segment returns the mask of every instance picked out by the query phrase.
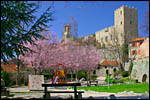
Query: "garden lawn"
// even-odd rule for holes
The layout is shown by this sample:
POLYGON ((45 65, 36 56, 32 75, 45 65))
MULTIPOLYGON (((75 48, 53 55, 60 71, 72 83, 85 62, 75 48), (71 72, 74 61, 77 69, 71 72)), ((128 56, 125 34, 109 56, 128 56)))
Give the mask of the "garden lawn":
POLYGON ((110 85, 110 88, 107 87, 109 86, 94 86, 82 87, 78 87, 78 90, 82 90, 81 89, 86 91, 91 90, 89 91, 103 92, 117 93, 118 92, 129 91, 127 92, 132 91, 134 91, 136 93, 145 93, 146 91, 149 92, 149 83, 138 83, 134 84, 122 84, 118 85, 120 84, 110 85))

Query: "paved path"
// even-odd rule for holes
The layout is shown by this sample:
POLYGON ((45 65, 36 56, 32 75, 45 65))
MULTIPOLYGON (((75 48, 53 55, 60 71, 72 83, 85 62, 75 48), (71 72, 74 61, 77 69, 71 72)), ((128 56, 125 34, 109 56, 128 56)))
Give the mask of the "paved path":
MULTIPOLYGON (((112 93, 100 92, 88 91, 84 91, 86 92, 82 94, 82 95, 83 98, 87 98, 91 96, 97 99, 103 99, 111 95, 112 94, 114 94, 117 98, 118 99, 137 99, 139 97, 146 99, 149 99, 149 94, 147 93, 148 94, 140 93, 136 94, 138 93, 129 93, 125 92, 119 93, 112 93)), ((11 97, 11 96, 8 98, 22 98, 26 99, 35 98, 43 98, 44 93, 42 91, 40 92, 34 92, 28 91, 30 90, 26 87, 28 86, 22 86, 24 87, 14 88, 9 88, 9 91, 12 92, 18 92, 14 94, 15 95, 11 97), (25 93, 26 92, 28 93, 25 93)), ((60 97, 65 98, 70 98, 71 96, 74 97, 74 94, 71 93, 67 94, 68 93, 63 94, 59 93, 54 93, 52 94, 51 95, 51 96, 56 98, 60 97)), ((61 88, 63 89, 59 88, 54 88, 58 90, 61 89, 61 90, 64 89, 68 89, 66 88, 61 88)))

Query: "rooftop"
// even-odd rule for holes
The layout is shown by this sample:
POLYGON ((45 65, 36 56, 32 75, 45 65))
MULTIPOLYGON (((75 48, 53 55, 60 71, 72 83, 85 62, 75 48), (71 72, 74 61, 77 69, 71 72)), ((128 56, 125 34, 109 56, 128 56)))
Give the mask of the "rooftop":
MULTIPOLYGON (((9 72, 16 72, 17 70, 17 65, 15 64, 1 64, 1 68, 2 67, 4 71, 9 72)), ((33 66, 29 65, 24 65, 24 67, 32 68, 31 67, 33 66)))
POLYGON ((139 37, 133 40, 129 41, 129 43, 134 42, 143 41, 148 38, 150 37, 140 38, 139 37))
POLYGON ((103 61, 100 65, 101 66, 110 66, 108 65, 114 66, 118 66, 120 64, 119 61, 112 61, 107 60, 103 61))

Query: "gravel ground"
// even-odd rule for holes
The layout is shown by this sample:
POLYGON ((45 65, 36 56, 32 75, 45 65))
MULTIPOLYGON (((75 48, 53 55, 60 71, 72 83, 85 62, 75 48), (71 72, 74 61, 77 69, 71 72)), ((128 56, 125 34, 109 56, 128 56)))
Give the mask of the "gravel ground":
MULTIPOLYGON (((118 99, 136 99, 140 98, 145 99, 149 99, 149 94, 147 93, 135 93, 131 91, 132 92, 126 92, 126 91, 118 93, 114 93, 100 92, 88 91, 84 91, 86 92, 82 94, 82 98, 84 98, 85 99, 90 97, 90 98, 94 97, 92 98, 99 99, 104 99, 112 94, 114 94, 117 100, 118 99)), ((25 99, 38 98, 43 98, 44 93, 42 91, 40 92, 30 92, 28 88, 25 86, 17 88, 11 88, 7 89, 9 90, 11 95, 7 98, 21 98, 25 99), (12 92, 17 92, 13 94, 12 93, 12 92)), ((65 94, 61 93, 52 93, 51 96, 53 98, 57 98, 55 99, 60 98, 71 98, 71 96, 74 97, 74 94, 72 93, 63 93, 65 94)), ((62 89, 60 88, 56 88, 58 89, 56 90, 62 89)), ((63 90, 67 88, 61 88, 63 89, 63 90)), ((2 99, 2 96, 1 97, 2 99)))

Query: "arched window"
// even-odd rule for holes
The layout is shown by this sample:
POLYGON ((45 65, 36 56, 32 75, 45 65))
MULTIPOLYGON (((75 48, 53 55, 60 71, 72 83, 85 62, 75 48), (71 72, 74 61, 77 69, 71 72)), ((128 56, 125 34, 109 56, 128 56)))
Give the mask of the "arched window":
POLYGON ((142 82, 146 82, 147 76, 145 73, 142 78, 142 82))
POLYGON ((113 71, 114 71, 114 73, 117 71, 115 67, 113 71))
POLYGON ((121 16, 122 15, 122 11, 120 11, 121 16))
POLYGON ((120 23, 122 26, 122 21, 120 23))
POLYGON ((108 42, 108 36, 105 37, 105 42, 108 42))
POLYGON ((111 36, 111 41, 112 39, 112 34, 111 36))
POLYGON ((106 74, 108 75, 109 70, 106 70, 106 74))

